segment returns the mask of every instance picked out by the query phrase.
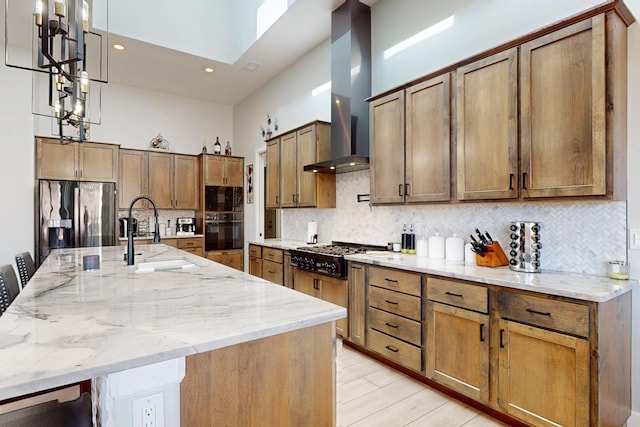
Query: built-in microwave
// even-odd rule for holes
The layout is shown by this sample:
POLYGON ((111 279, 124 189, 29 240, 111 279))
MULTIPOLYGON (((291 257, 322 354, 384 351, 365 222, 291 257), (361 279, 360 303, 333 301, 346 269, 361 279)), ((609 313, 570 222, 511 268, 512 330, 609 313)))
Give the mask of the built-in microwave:
POLYGON ((205 186, 205 210, 209 212, 241 212, 243 209, 243 187, 210 186, 205 186))

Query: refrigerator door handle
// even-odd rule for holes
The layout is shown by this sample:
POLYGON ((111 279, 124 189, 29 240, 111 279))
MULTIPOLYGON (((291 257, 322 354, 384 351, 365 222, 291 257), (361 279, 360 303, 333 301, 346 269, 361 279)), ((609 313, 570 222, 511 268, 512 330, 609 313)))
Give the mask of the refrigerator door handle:
POLYGON ((73 223, 74 229, 74 247, 80 247, 80 191, 79 187, 75 187, 73 191, 73 201, 74 219, 73 223))

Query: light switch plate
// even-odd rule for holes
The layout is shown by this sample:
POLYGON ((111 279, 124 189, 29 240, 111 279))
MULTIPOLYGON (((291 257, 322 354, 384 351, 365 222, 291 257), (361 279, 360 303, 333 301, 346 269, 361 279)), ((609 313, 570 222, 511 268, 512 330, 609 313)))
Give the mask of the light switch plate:
POLYGON ((640 249, 640 228, 633 228, 629 230, 629 249, 640 249))

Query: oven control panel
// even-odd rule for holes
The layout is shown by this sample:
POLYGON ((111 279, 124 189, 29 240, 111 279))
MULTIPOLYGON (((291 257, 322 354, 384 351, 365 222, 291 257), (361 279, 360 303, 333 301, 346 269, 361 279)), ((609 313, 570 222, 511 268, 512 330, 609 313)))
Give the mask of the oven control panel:
POLYGON ((316 254, 305 254, 304 252, 292 251, 291 256, 291 262, 298 268, 302 270, 315 272, 338 278, 346 277, 346 260, 341 257, 335 257, 316 254))

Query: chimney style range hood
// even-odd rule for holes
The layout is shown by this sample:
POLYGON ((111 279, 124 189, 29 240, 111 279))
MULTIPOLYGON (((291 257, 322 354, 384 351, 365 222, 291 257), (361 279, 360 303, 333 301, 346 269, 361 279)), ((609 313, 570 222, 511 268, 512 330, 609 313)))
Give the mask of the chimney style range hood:
POLYGON ((326 161, 304 166, 304 170, 322 173, 343 173, 369 168, 369 104, 364 100, 371 95, 371 17, 370 7, 357 0, 348 0, 332 13, 331 44, 331 159, 326 161))

